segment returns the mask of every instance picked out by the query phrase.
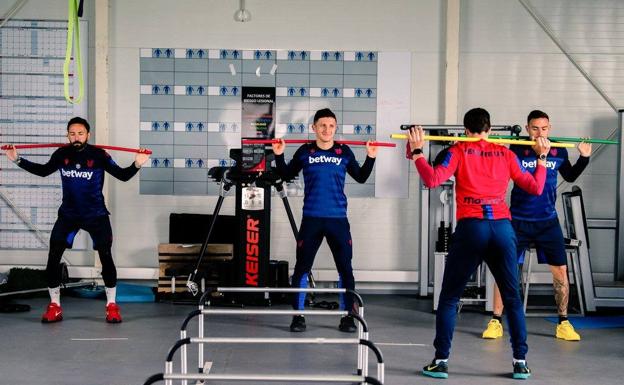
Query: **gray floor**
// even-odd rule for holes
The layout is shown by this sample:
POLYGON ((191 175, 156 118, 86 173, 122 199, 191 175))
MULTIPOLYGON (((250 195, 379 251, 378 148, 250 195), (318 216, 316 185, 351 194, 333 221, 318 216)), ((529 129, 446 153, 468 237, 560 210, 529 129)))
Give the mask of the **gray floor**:
MULTIPOLYGON (((182 320, 193 307, 160 303, 122 304, 123 324, 109 325, 104 322, 104 301, 63 297, 65 321, 55 324, 40 324, 40 316, 48 300, 42 299, 20 300, 34 307, 29 313, 0 314, 0 385, 39 384, 117 385, 142 384, 149 375, 163 371, 166 353, 178 336, 182 320)), ((395 385, 443 383, 452 384, 493 384, 510 383, 511 355, 507 337, 493 341, 483 341, 479 335, 489 318, 478 312, 463 311, 457 324, 448 381, 423 378, 419 373, 421 367, 430 361, 434 350, 431 345, 436 317, 430 312, 431 301, 405 296, 364 296, 372 340, 380 345, 386 362, 386 384, 395 385)), ((582 342, 565 342, 553 338, 554 325, 541 318, 528 318, 530 352, 527 358, 534 375, 529 381, 536 384, 621 384, 624 373, 624 333, 622 329, 582 329, 582 342)), ((211 373, 266 373, 351 374, 356 367, 355 350, 350 346, 293 345, 265 346, 221 346, 207 347, 205 359, 213 362, 211 373)), ((206 322, 206 334, 212 336, 288 336, 289 316, 235 316, 230 318, 216 317, 206 322)), ((336 330, 337 319, 322 317, 307 317, 308 332, 299 335, 306 337, 346 337, 336 330)), ((197 364, 194 350, 190 356, 190 369, 197 364)), ((371 362, 371 374, 376 370, 371 362)))

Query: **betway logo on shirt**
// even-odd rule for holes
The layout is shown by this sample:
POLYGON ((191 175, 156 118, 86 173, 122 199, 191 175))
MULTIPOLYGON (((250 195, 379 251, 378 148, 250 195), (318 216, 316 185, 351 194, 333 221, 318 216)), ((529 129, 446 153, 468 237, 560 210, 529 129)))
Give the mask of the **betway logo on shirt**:
POLYGON ((321 156, 315 157, 309 156, 308 160, 309 164, 318 163, 332 163, 338 166, 341 162, 343 158, 322 155, 321 156))
MULTIPOLYGON (((522 160, 522 166, 525 168, 536 168, 537 164, 537 160, 530 161, 522 160)), ((556 164, 556 162, 547 160, 546 163, 546 168, 553 170, 555 170, 556 164)))
POLYGON ((93 171, 84 171, 72 170, 66 171, 65 169, 61 169, 61 172, 62 176, 66 177, 75 178, 81 178, 89 180, 91 179, 93 175, 93 171))

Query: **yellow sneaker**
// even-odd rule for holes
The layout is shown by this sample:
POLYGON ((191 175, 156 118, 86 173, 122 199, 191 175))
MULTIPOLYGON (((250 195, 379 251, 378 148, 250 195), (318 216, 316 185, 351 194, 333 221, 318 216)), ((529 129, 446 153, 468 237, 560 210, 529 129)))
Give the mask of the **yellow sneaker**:
POLYGON ((499 338, 503 336, 503 328, 501 322, 495 319, 491 319, 493 320, 490 320, 486 329, 483 333, 482 336, 483 339, 494 339, 499 338))
POLYGON ((575 330, 573 326, 570 322, 566 320, 557 325, 556 330, 556 338, 562 339, 568 341, 579 341, 581 338, 579 334, 575 330))

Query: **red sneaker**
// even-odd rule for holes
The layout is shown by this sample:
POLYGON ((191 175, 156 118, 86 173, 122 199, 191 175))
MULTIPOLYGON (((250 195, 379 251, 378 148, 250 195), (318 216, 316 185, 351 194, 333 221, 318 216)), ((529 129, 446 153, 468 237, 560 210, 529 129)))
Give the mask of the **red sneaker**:
POLYGON ((62 312, 62 308, 57 303, 51 302, 47 307, 46 312, 43 314, 41 322, 44 323, 52 323, 60 321, 63 319, 62 312))
POLYGON ((106 307, 106 322, 111 323, 121 323, 122 319, 120 314, 120 310, 119 306, 115 303, 109 303, 106 307))

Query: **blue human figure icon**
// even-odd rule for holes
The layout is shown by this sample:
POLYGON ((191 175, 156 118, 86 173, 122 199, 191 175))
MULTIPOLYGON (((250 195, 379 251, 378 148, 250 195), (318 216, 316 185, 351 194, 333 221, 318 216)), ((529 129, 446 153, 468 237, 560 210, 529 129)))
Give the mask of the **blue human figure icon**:
POLYGON ((304 133, 305 131, 305 126, 303 123, 299 125, 300 133, 304 133))
POLYGON ((158 48, 153 50, 153 57, 159 58, 162 54, 162 53, 161 49, 158 48))
POLYGON ((323 88, 321 91, 321 95, 324 97, 327 97, 329 94, 329 90, 327 88, 323 88))
POLYGON ((362 95, 362 90, 360 88, 356 88, 354 92, 356 97, 361 97, 362 95))
POLYGON ((170 123, 166 121, 164 122, 163 123, 163 128, 166 130, 164 131, 168 131, 169 127, 170 127, 170 123))
POLYGON ((294 51, 290 51, 289 50, 288 55, 289 60, 294 60, 294 59, 296 55, 294 51))
POLYGON ((219 159, 219 166, 222 167, 226 167, 227 165, 227 161, 224 159, 219 159))
POLYGON ((223 96, 227 95, 228 91, 228 88, 224 86, 223 85, 220 89, 220 94, 223 96))
POLYGON ((305 96, 307 91, 306 90, 304 87, 301 87, 299 90, 300 96, 305 96))
POLYGON ((168 59, 169 58, 171 57, 173 53, 171 49, 167 48, 165 51, 165 55, 168 59))
POLYGON ((187 132, 188 132, 192 131, 193 127, 193 123, 191 122, 186 122, 186 123, 185 127, 187 132))
POLYGON ((160 91, 160 87, 157 85, 153 85, 152 88, 152 94, 158 94, 160 91))
POLYGON ((301 51, 300 55, 301 59, 302 60, 306 60, 307 56, 307 52, 305 51, 301 51))
POLYGON ((158 131, 158 130, 160 126, 159 122, 155 121, 156 122, 152 122, 152 130, 154 131, 158 131))
POLYGON ((337 51, 334 53, 334 57, 336 61, 340 60, 342 55, 341 56, 341 52, 337 51))
POLYGON ((293 87, 290 87, 288 90, 288 95, 290 96, 294 96, 296 91, 295 90, 293 87))
POLYGON ((370 98, 371 97, 373 96, 373 90, 369 88, 366 91, 366 96, 370 98))
POLYGON ((165 94, 169 94, 170 90, 170 86, 166 85, 163 88, 163 90, 165 94))
POLYGON ((325 51, 323 51, 321 55, 322 59, 325 61, 327 61, 329 57, 329 52, 325 51))
POLYGON ((192 86, 187 86, 186 89, 186 94, 188 95, 192 95, 194 90, 192 86))
POLYGON ((239 88, 238 90, 238 87, 232 87, 231 91, 232 95, 237 96, 238 92, 239 88))
POLYGON ((186 57, 188 58, 192 58, 193 56, 193 50, 191 49, 187 49, 186 52, 186 57))
POLYGON ((196 126, 198 130, 198 131, 202 132, 204 127, 204 124, 202 122, 198 122, 196 126))
POLYGON ((257 60, 261 59, 262 55, 262 53, 258 50, 257 49, 254 53, 254 56, 256 60, 257 60))
POLYGON ((226 124, 224 122, 220 122, 219 125, 219 132, 225 132, 226 128, 226 124))
POLYGON ((155 158, 154 157, 151 161, 152 168, 153 167, 158 167, 160 162, 159 159, 155 158))
POLYGON ((205 90, 206 89, 202 86, 198 86, 197 88, 197 92, 199 95, 203 95, 205 90))
POLYGON ((375 60, 375 56, 376 56, 374 52, 370 52, 369 51, 368 56, 369 61, 371 61, 375 60))
POLYGON ((338 97, 340 94, 340 90, 338 88, 334 88, 332 91, 332 95, 335 97, 338 97))
POLYGON ((187 158, 185 161, 185 163, 187 168, 191 168, 194 162, 193 161, 191 158, 187 158))
POLYGON ((356 134, 360 134, 361 132, 361 127, 359 124, 355 126, 354 131, 356 134))
POLYGON ((357 52, 355 56, 355 57, 357 61, 361 61, 362 60, 364 56, 362 52, 357 52))
POLYGON ((200 168, 204 167, 203 166, 204 162, 202 159, 198 159, 196 162, 196 165, 200 168))
POLYGON ((200 59, 203 58, 203 57, 205 54, 204 50, 201 50, 201 49, 197 51, 197 55, 200 59))
POLYGON ((232 56, 235 60, 236 59, 238 58, 240 54, 238 50, 234 50, 233 52, 232 50, 232 56))
POLYGON ((267 50, 268 51, 265 51, 264 55, 267 60, 271 58, 272 54, 271 51, 267 50))
POLYGON ((172 163, 171 162, 168 158, 164 158, 162 162, 163 162, 164 167, 170 167, 168 166, 172 163))
POLYGON ((288 123, 287 128, 288 133, 293 133, 294 131, 294 126, 293 124, 289 124, 288 123))
POLYGON ((220 54, 221 59, 226 59, 228 55, 228 54, 227 50, 222 50, 221 49, 220 54))
POLYGON ((367 134, 371 134, 372 130, 372 126, 371 125, 367 125, 366 128, 366 132, 367 134))

